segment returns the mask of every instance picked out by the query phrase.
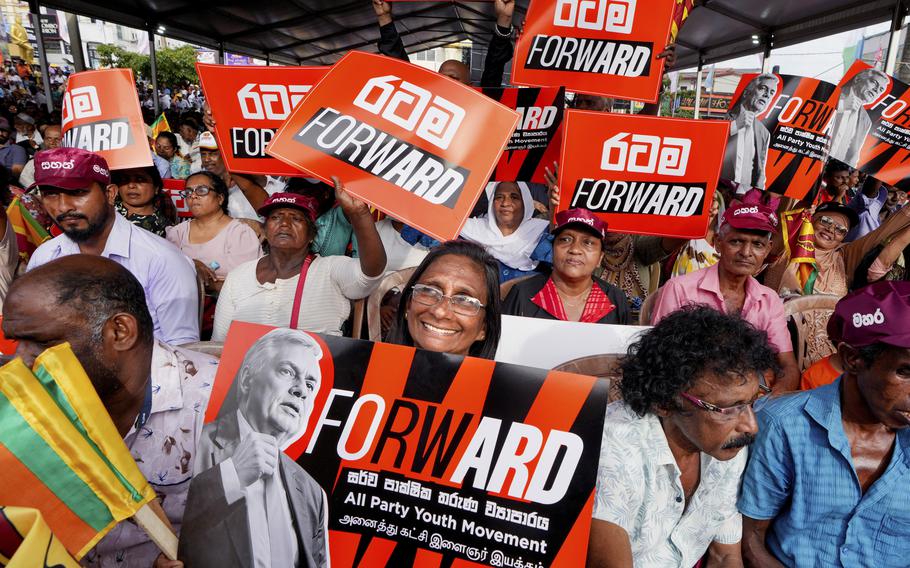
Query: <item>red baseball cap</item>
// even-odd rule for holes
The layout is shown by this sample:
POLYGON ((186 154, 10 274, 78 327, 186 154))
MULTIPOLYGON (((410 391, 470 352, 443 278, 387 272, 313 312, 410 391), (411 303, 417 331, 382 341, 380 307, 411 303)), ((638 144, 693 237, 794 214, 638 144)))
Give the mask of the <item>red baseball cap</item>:
POLYGON ((744 203, 735 199, 724 212, 722 219, 722 224, 728 224, 736 229, 749 230, 754 230, 766 232, 776 232, 779 222, 775 211, 769 207, 756 203, 744 203))
POLYGON ((54 149, 43 150, 36 153, 34 158, 35 166, 34 182, 31 187, 37 187, 48 186, 68 190, 86 189, 93 181, 105 186, 110 184, 110 171, 106 160, 98 154, 77 148, 62 147, 54 149))
POLYGON ((608 226, 607 223, 602 220, 589 210, 582 208, 576 208, 558 212, 555 217, 555 226, 551 232, 556 235, 569 225, 582 225, 590 231, 597 233, 601 239, 605 238, 608 226))
POLYGON ((267 199, 257 211, 259 215, 265 217, 270 212, 275 209, 285 207, 295 208, 301 210, 314 222, 317 218, 318 204, 315 198, 310 196, 293 193, 275 193, 267 199))
POLYGON ((910 327, 907 323, 910 319, 910 281, 882 281, 866 286, 843 297, 837 304, 827 326, 828 337, 834 344, 845 343, 854 347, 861 347, 877 343, 881 343, 904 348, 910 348, 910 327))

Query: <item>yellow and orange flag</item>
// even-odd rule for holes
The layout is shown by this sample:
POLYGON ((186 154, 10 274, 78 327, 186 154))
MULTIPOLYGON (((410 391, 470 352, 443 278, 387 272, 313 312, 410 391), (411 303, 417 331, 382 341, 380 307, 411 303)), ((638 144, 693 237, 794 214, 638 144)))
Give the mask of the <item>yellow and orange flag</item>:
POLYGON ((33 508, 0 506, 0 567, 9 568, 28 568, 41 565, 65 568, 78 568, 79 564, 67 551, 50 529, 40 512, 33 508))
POLYGON ((0 505, 36 508, 40 512, 50 529, 70 554, 79 559, 119 522, 134 516, 155 498, 155 492, 139 469, 84 370, 67 344, 62 344, 43 351, 31 370, 18 358, 0 368, 0 468, 3 478, 0 488, 0 505))
POLYGON ((154 141, 161 132, 172 132, 167 119, 164 113, 161 113, 151 125, 152 133, 152 138, 154 141))
POLYGON ((812 294, 817 273, 815 256, 814 229, 811 220, 811 215, 808 209, 799 209, 785 212, 780 215, 784 232, 784 244, 789 266, 796 266, 796 275, 802 294, 812 294))
POLYGON ((50 239, 51 235, 35 219, 17 195, 7 209, 7 217, 16 237, 19 254, 23 262, 27 263, 32 253, 44 242, 50 239))

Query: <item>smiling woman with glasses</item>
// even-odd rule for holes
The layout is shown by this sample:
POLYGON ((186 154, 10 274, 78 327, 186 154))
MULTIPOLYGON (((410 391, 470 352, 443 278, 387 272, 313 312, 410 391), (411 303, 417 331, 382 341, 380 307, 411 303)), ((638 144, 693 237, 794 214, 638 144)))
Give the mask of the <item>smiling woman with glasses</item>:
POLYGON ((416 270, 402 293, 395 323, 387 339, 389 343, 412 346, 432 351, 493 359, 498 345, 501 327, 499 284, 499 266, 496 260, 479 245, 466 241, 448 241, 432 250, 416 270))

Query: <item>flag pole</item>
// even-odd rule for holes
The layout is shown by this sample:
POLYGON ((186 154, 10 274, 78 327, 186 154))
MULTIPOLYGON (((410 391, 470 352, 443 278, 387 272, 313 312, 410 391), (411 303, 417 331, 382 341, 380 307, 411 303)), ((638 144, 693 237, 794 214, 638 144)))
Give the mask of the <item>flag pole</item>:
POLYGON ((178 539, 157 498, 146 504, 137 511, 133 518, 139 527, 143 529, 169 560, 177 560, 178 539))

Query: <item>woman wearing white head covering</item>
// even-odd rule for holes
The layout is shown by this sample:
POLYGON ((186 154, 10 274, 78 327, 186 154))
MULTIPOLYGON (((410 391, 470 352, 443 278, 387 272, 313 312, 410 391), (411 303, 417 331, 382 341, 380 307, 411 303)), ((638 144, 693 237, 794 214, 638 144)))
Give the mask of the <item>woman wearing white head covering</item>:
POLYGON ((492 256, 500 262, 500 281, 504 282, 531 272, 537 267, 539 252, 535 255, 535 250, 546 236, 549 224, 547 220, 533 218, 534 205, 528 185, 524 182, 490 182, 486 189, 489 205, 486 217, 468 219, 461 232, 461 237, 484 246, 492 256))

